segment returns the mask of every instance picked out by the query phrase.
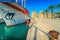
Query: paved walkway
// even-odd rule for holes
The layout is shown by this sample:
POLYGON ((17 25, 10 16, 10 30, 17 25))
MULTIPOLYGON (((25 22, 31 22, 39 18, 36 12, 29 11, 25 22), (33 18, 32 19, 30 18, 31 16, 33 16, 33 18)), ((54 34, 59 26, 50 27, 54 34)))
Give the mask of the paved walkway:
MULTIPOLYGON (((54 30, 59 32, 60 34, 60 19, 43 19, 35 18, 35 19, 31 21, 30 25, 34 22, 35 22, 31 27, 28 32, 27 39, 28 40, 49 40, 49 35, 47 35, 49 31, 54 30)), ((60 36, 59 34, 59 39, 57 40, 60 40, 60 36)))

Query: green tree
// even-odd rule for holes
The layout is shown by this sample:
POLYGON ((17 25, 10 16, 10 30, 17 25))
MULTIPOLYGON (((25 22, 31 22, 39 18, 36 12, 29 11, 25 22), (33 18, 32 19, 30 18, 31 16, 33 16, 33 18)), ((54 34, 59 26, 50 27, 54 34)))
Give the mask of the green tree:
POLYGON ((53 19, 53 11, 55 8, 55 6, 54 5, 50 5, 48 9, 51 10, 52 16, 53 19))
POLYGON ((58 5, 56 6, 58 9, 59 12, 60 8, 60 4, 56 4, 58 5))
POLYGON ((46 14, 46 18, 48 18, 48 10, 46 8, 45 12, 46 14))
POLYGON ((42 12, 43 16, 44 19, 44 14, 46 13, 42 12))

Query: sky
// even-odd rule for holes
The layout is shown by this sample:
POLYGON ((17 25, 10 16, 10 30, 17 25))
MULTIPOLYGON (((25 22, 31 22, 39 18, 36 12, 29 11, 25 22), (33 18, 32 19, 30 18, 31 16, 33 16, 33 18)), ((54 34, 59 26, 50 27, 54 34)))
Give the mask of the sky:
MULTIPOLYGON (((32 11, 36 11, 37 14, 40 12, 45 10, 48 9, 49 6, 51 5, 55 5, 60 4, 60 0, 27 0, 23 3, 25 3, 25 7, 29 12, 30 16, 32 13, 32 11)), ((0 0, 0 1, 7 2, 16 2, 16 0, 0 0)), ((22 0, 18 0, 18 4, 21 5, 22 5, 22 0)), ((55 13, 57 10, 54 10, 55 13)))
MULTIPOLYGON (((45 10, 48 9, 49 6, 51 5, 55 5, 60 4, 60 0, 27 0, 26 3, 26 7, 30 13, 31 15, 32 11, 36 11, 37 14, 40 12, 45 10)), ((57 10, 54 10, 55 13, 57 10)))

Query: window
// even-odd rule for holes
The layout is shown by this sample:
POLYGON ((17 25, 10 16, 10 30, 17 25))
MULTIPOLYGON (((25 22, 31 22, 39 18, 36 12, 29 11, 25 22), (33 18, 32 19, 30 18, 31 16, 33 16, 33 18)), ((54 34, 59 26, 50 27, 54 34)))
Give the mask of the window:
POLYGON ((11 20, 15 14, 16 13, 7 13, 5 17, 7 20, 11 20))

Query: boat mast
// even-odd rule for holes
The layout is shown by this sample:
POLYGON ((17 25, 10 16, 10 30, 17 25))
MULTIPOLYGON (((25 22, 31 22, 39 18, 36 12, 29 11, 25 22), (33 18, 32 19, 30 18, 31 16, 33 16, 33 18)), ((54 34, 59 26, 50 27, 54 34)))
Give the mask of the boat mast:
POLYGON ((26 5, 26 0, 22 0, 22 5, 25 9, 26 5))
POLYGON ((17 3, 19 2, 16 0, 16 4, 17 3))

